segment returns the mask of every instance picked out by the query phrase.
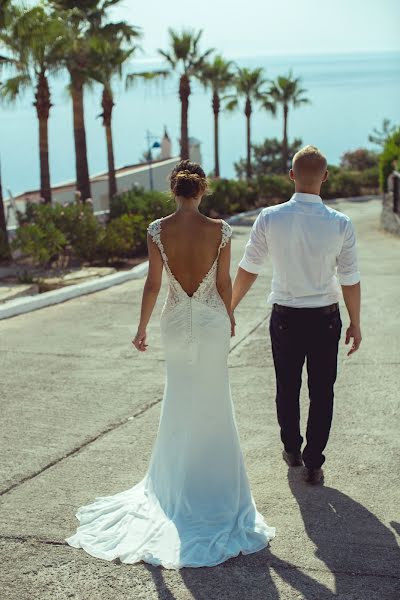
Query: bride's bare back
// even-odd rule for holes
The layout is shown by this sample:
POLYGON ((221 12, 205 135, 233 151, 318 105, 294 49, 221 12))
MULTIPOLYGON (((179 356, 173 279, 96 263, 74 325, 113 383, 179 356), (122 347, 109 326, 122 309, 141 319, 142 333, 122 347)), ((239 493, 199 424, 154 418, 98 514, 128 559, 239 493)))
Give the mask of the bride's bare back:
POLYGON ((201 309, 202 304, 224 315, 225 323, 228 314, 231 324, 231 335, 234 335, 234 320, 231 312, 232 284, 230 275, 231 239, 232 232, 229 224, 222 220, 211 219, 199 212, 199 205, 203 196, 207 190, 207 178, 200 165, 184 159, 176 165, 170 174, 170 186, 176 202, 177 208, 176 212, 166 217, 155 220, 149 224, 147 237, 149 262, 148 272, 143 292, 140 322, 133 343, 139 351, 146 351, 146 328, 154 308, 161 285, 163 269, 167 271, 169 282, 168 294, 162 313, 165 318, 169 309, 179 305, 184 310, 197 306, 196 310, 201 309))
POLYGON ((212 266, 218 254, 218 248, 221 242, 221 221, 209 218, 199 213, 190 212, 186 213, 182 211, 173 214, 163 219, 162 224, 161 239, 168 262, 169 267, 175 278, 188 295, 192 296, 199 286, 201 282, 212 266))

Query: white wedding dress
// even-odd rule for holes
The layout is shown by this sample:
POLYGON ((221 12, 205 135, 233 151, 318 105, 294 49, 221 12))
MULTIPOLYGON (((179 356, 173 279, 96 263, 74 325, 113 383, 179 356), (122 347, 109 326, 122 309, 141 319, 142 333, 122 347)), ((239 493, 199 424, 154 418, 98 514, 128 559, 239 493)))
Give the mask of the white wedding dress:
MULTIPOLYGON (((91 504, 79 508, 76 515, 80 523, 75 534, 65 540, 70 546, 83 549, 92 556, 110 561, 117 558, 124 563, 143 561, 171 569, 216 565, 240 553, 249 554, 264 548, 275 535, 275 528, 268 526, 256 508, 245 469, 230 390, 227 362, 230 343, 231 324, 225 306, 216 288, 216 276, 219 252, 211 268, 192 297, 185 292, 170 270, 161 240, 161 218, 150 224, 148 230, 160 250, 169 281, 169 292, 161 314, 161 332, 167 372, 158 430, 147 472, 141 481, 129 489, 111 496, 100 496, 91 504)), ((231 227, 223 221, 220 249, 226 244, 231 234, 231 227)))

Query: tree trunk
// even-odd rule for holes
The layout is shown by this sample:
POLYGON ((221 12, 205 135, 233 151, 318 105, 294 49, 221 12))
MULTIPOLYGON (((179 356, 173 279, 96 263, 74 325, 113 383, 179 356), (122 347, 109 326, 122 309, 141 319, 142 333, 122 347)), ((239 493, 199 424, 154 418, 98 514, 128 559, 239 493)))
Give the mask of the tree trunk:
POLYGON ((252 110, 250 98, 246 98, 245 112, 247 123, 247 152, 246 173, 247 179, 250 179, 252 175, 251 152, 251 116, 252 110))
POLYGON ((282 161, 283 173, 287 173, 288 163, 288 146, 287 131, 288 109, 288 105, 284 103, 283 110, 283 114, 284 128, 283 132, 282 155, 282 161))
POLYGON ((87 157, 86 134, 84 120, 83 89, 83 85, 78 76, 71 73, 71 89, 73 108, 74 138, 75 146, 76 174, 76 183, 82 202, 91 197, 90 184, 87 157))
POLYGON ((215 172, 214 174, 217 179, 220 175, 219 156, 219 119, 220 105, 220 101, 218 93, 214 90, 212 104, 214 116, 214 144, 215 166, 215 172))
POLYGON ((45 202, 50 204, 52 199, 51 193, 49 161, 48 142, 48 122, 50 109, 52 105, 50 99, 50 92, 47 77, 42 71, 39 75, 35 95, 35 102, 33 103, 36 109, 39 123, 39 145, 40 167, 40 193, 45 202))
POLYGON ((189 79, 187 75, 183 74, 180 79, 179 94, 181 102, 181 138, 180 142, 181 150, 180 152, 182 160, 189 159, 189 146, 188 123, 189 97, 191 92, 189 79))
POLYGON ((8 237, 7 227, 6 223, 5 210, 3 199, 2 189, 1 172, 1 165, 0 168, 0 259, 7 259, 11 258, 11 254, 8 237))
POLYGON ((108 166, 108 176, 109 198, 109 202, 116 195, 117 191, 114 156, 112 132, 112 112, 114 104, 111 89, 107 86, 103 87, 102 102, 103 113, 102 114, 106 135, 108 166))

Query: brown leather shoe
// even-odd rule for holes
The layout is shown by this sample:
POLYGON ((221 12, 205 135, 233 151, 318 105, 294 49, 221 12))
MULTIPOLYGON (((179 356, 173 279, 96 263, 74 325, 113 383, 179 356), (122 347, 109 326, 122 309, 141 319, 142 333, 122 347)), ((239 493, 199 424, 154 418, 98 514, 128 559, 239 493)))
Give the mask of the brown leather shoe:
POLYGON ((303 478, 306 483, 313 484, 322 484, 324 480, 324 476, 323 469, 321 468, 309 468, 305 467, 304 470, 303 474, 303 478))
POLYGON ((283 449, 282 456, 284 460, 288 465, 288 466, 293 467, 301 466, 303 465, 302 456, 300 452, 291 453, 284 450, 283 449))

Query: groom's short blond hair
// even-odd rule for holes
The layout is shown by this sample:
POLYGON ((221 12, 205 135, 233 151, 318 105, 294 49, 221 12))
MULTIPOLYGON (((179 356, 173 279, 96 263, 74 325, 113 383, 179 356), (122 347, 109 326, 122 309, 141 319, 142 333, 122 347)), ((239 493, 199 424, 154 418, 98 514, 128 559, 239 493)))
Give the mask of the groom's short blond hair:
POLYGON ((311 145, 307 145, 300 149, 294 156, 292 162, 292 169, 296 178, 305 182, 311 182, 323 177, 327 168, 327 159, 316 146, 311 145))

